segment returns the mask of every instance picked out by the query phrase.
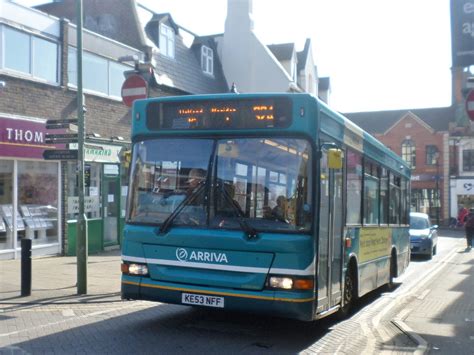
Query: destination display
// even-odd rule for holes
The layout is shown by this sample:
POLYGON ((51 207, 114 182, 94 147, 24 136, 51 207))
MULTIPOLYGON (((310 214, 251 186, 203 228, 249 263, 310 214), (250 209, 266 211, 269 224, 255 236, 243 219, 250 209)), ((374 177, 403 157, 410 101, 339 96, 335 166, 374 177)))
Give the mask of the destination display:
POLYGON ((186 130, 213 129, 247 129, 270 128, 287 128, 291 123, 291 119, 292 109, 290 100, 282 97, 280 98, 244 99, 220 101, 201 101, 159 102, 150 102, 147 107, 147 127, 151 130, 167 129, 186 130))

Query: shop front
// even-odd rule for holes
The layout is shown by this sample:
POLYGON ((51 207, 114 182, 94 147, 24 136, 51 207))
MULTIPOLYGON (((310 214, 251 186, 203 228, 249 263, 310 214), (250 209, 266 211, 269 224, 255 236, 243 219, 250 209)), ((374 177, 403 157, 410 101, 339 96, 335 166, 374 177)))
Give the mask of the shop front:
POLYGON ((46 129, 44 120, 1 114, 0 119, 0 259, 12 259, 20 257, 21 245, 21 238, 27 238, 32 240, 32 255, 53 255, 61 253, 61 223, 57 222, 61 220, 61 172, 60 161, 45 161, 42 156, 45 149, 63 148, 61 145, 45 145, 45 139, 46 129))
MULTIPOLYGON (((125 202, 127 194, 127 174, 121 163, 123 145, 104 144, 95 142, 87 142, 84 149, 85 163, 85 203, 84 208, 86 216, 88 229, 88 252, 93 254, 105 250, 118 247, 121 242, 123 222, 125 215, 125 202)), ((77 165, 73 163, 67 163, 67 184, 66 190, 67 200, 67 246, 66 251, 67 255, 76 255, 77 215, 79 209, 77 165)), ((71 149, 78 148, 72 145, 71 149)))
POLYGON ((458 214, 459 209, 462 207, 468 208, 466 209, 474 208, 474 177, 472 178, 467 178, 451 179, 450 187, 451 193, 451 200, 450 213, 451 217, 456 218, 458 214))

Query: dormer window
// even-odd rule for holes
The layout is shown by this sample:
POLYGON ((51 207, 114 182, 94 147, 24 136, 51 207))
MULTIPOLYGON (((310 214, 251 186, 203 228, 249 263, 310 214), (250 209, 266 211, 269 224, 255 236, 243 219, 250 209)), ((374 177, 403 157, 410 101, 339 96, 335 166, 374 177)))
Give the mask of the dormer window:
POLYGON ((213 50, 210 48, 206 46, 202 46, 201 49, 201 66, 204 73, 208 74, 213 75, 213 50))
POLYGON ((160 52, 162 54, 170 58, 174 58, 175 56, 175 34, 172 28, 164 24, 160 24, 159 42, 160 52))

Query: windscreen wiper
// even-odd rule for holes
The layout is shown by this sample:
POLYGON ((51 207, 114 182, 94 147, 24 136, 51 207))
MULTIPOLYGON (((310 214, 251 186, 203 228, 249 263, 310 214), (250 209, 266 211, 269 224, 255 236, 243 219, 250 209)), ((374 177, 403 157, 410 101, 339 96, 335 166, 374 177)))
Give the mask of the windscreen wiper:
POLYGON ((201 194, 204 189, 206 185, 206 180, 202 180, 190 195, 185 198, 180 202, 176 208, 164 221, 161 225, 159 229, 159 233, 166 233, 174 220, 186 206, 195 201, 200 194, 201 194))
POLYGON ((247 235, 248 239, 252 239, 257 237, 258 233, 256 229, 255 229, 251 226, 245 221, 243 213, 239 207, 238 207, 232 197, 226 189, 224 185, 221 183, 223 195, 230 204, 232 208, 237 215, 237 220, 239 224, 242 229, 247 235))

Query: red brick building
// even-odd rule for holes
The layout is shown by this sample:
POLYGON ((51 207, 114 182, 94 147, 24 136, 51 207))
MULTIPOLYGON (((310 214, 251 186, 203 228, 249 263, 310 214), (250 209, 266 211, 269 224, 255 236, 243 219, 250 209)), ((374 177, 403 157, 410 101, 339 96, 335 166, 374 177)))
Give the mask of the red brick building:
POLYGON ((350 119, 384 143, 412 166, 411 191, 411 210, 428 213, 431 217, 434 223, 441 224, 447 223, 449 215, 449 122, 454 117, 453 108, 439 108, 352 113, 346 114, 350 119))

